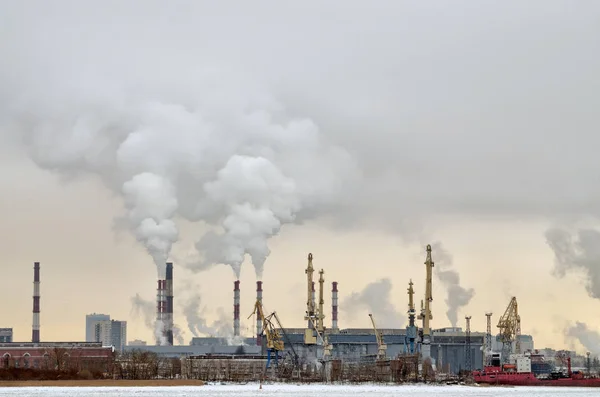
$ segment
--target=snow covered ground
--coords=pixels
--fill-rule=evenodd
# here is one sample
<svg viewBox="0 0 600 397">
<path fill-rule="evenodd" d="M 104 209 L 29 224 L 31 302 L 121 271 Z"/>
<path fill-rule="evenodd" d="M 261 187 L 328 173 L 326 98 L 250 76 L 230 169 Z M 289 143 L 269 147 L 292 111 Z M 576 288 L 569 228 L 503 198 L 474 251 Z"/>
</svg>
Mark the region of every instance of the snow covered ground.
<svg viewBox="0 0 600 397">
<path fill-rule="evenodd" d="M 20 388 L 0 388 L 0 396 L 44 396 L 50 397 L 83 396 L 95 396 L 176 397 L 199 396 L 234 397 L 276 396 L 305 397 L 317 396 L 338 397 L 365 396 L 382 397 L 403 396 L 442 397 L 460 397 L 465 396 L 484 397 L 508 396 L 513 397 L 547 397 L 560 396 L 579 397 L 598 396 L 600 390 L 592 388 L 557 388 L 521 387 L 517 388 L 495 387 L 441 386 L 412 385 L 400 386 L 365 385 L 357 386 L 266 384 L 260 390 L 258 384 L 236 385 L 227 385 L 215 384 L 198 387 L 142 387 L 138 388 L 100 387 L 63 387 L 38 388 L 34 387 Z"/>
</svg>

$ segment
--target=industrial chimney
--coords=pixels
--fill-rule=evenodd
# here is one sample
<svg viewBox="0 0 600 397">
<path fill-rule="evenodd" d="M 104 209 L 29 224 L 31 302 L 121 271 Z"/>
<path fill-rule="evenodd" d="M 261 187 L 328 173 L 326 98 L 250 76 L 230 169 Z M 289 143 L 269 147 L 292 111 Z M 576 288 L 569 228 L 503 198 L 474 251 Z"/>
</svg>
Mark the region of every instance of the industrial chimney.
<svg viewBox="0 0 600 397">
<path fill-rule="evenodd" d="M 256 340 L 257 346 L 260 346 L 262 341 L 261 335 L 262 331 L 262 319 L 260 319 L 257 315 L 256 322 Z M 256 284 L 257 284 L 256 295 L 257 301 L 262 304 L 262 281 L 257 281 Z"/>
<path fill-rule="evenodd" d="M 157 323 L 157 327 L 160 327 L 160 336 L 157 335 L 157 345 L 163 345 L 163 339 L 166 339 L 166 331 L 165 322 L 167 301 L 166 296 L 166 280 L 158 279 L 157 296 L 157 318 L 156 316 Z"/>
<path fill-rule="evenodd" d="M 240 312 L 240 282 L 241 281 L 238 280 L 234 281 L 234 336 L 239 336 L 240 334 L 240 316 L 239 318 Z"/>
<path fill-rule="evenodd" d="M 333 281 L 335 282 L 332 282 L 332 331 L 336 332 L 339 328 L 338 327 L 338 290 L 337 285 L 338 287 L 338 282 Z"/>
<path fill-rule="evenodd" d="M 173 345 L 173 285 L 173 265 L 171 262 L 167 262 L 166 265 L 166 316 L 166 332 L 167 344 L 171 346 Z"/>
<path fill-rule="evenodd" d="M 32 336 L 32 343 L 40 343 L 40 262 L 34 262 L 33 302 L 33 313 Z"/>
</svg>

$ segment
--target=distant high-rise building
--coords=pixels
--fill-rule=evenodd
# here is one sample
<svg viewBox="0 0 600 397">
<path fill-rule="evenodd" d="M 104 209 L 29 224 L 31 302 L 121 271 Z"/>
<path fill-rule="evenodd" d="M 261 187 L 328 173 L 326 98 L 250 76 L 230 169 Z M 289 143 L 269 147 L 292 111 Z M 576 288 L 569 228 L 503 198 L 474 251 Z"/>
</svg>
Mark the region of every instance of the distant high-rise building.
<svg viewBox="0 0 600 397">
<path fill-rule="evenodd" d="M 93 342 L 97 341 L 96 336 L 96 324 L 102 321 L 111 320 L 109 315 L 93 313 L 86 315 L 86 342 Z"/>
<path fill-rule="evenodd" d="M 0 343 L 9 343 L 13 342 L 13 329 L 11 328 L 0 328 Z"/>
<path fill-rule="evenodd" d="M 126 343 L 127 330 L 126 332 L 127 325 L 126 321 L 108 320 L 95 322 L 95 330 L 94 341 L 101 342 L 103 346 L 113 346 L 118 351 L 123 351 Z"/>
</svg>

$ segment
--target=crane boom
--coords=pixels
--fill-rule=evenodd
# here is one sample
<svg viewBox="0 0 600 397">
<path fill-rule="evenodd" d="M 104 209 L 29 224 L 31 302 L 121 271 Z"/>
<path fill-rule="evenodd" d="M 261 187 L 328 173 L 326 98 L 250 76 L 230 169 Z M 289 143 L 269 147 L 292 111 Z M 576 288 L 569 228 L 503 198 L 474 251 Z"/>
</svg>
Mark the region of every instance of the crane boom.
<svg viewBox="0 0 600 397">
<path fill-rule="evenodd" d="M 384 343 L 383 337 L 381 333 L 377 328 L 372 314 L 370 313 L 369 312 L 369 316 L 371 320 L 376 337 L 378 346 L 378 350 L 377 357 L 379 359 L 385 359 L 387 352 L 387 347 Z"/>
</svg>

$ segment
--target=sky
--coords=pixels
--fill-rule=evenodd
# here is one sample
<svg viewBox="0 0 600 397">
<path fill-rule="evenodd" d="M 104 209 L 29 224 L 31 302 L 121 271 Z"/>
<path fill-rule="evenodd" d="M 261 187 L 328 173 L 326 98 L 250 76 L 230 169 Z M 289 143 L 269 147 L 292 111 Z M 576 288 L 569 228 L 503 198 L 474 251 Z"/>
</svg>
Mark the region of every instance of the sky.
<svg viewBox="0 0 600 397">
<path fill-rule="evenodd" d="M 1 271 L 9 277 L 0 293 L 3 304 L 1 327 L 14 327 L 16 340 L 30 340 L 33 261 L 41 261 L 41 340 L 83 340 L 85 313 L 100 312 L 128 322 L 128 339 L 153 340 L 153 325 L 144 319 L 155 298 L 156 279 L 163 274 L 166 259 L 175 262 L 175 321 L 186 344 L 192 335 L 228 332 L 232 318 L 233 280 L 241 279 L 241 315 L 244 334 L 251 334 L 255 280 L 263 280 L 265 309 L 276 310 L 287 328 L 304 325 L 306 256 L 313 252 L 315 268 L 325 270 L 326 325 L 330 322 L 330 281 L 340 282 L 340 327 L 369 327 L 369 311 L 381 327 L 406 325 L 408 281 L 412 278 L 419 303 L 424 291 L 426 243 L 434 245 L 433 327 L 464 326 L 464 316 L 472 315 L 472 330 L 485 331 L 485 311 L 492 311 L 495 323 L 514 295 L 518 299 L 523 333 L 533 334 L 537 347 L 572 348 L 600 353 L 596 313 L 600 308 L 599 198 L 598 122 L 600 51 L 600 4 L 592 1 L 413 2 L 399 1 L 252 2 L 160 1 L 97 1 L 0 1 L 0 151 Z"/>
</svg>

